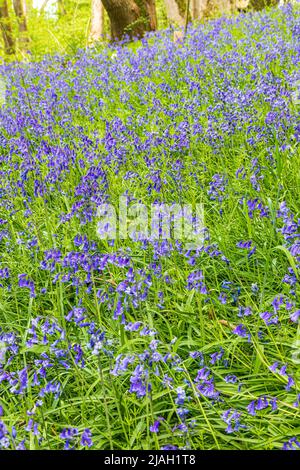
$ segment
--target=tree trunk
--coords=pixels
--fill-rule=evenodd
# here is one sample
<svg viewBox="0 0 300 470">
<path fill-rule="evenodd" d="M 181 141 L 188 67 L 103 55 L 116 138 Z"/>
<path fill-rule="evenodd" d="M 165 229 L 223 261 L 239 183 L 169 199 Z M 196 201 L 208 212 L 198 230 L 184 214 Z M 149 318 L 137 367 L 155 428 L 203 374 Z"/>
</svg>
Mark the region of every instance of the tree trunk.
<svg viewBox="0 0 300 470">
<path fill-rule="evenodd" d="M 188 0 L 175 0 L 177 4 L 179 11 L 180 15 L 185 19 L 186 17 L 186 11 Z"/>
<path fill-rule="evenodd" d="M 103 35 L 104 31 L 104 9 L 101 0 L 92 0 L 91 3 L 91 24 L 89 38 L 89 42 L 90 44 L 94 44 L 95 42 L 100 41 Z"/>
<path fill-rule="evenodd" d="M 199 19 L 202 17 L 201 10 L 202 2 L 198 0 L 191 0 L 190 7 L 191 16 L 193 20 L 198 19 Z"/>
<path fill-rule="evenodd" d="M 208 0 L 191 0 L 191 16 L 193 20 L 200 19 L 204 18 L 208 5 Z"/>
<path fill-rule="evenodd" d="M 233 5 L 232 0 L 192 0 L 192 18 L 195 19 L 212 18 L 221 15 L 225 14 L 230 14 L 233 10 Z"/>
<path fill-rule="evenodd" d="M 145 0 L 141 2 L 141 0 L 138 1 L 145 4 L 146 11 L 146 15 L 148 19 L 148 29 L 151 31 L 155 31 L 157 28 L 157 22 L 156 7 L 155 0 Z"/>
<path fill-rule="evenodd" d="M 157 23 L 155 4 L 155 0 L 101 0 L 107 12 L 110 19 L 111 27 L 111 34 L 112 40 L 119 40 L 127 35 L 131 38 L 136 37 L 142 38 L 146 30 L 147 31 L 151 31 L 156 29 Z"/>
<path fill-rule="evenodd" d="M 19 34 L 19 38 L 21 47 L 21 50 L 28 42 L 27 29 L 26 8 L 26 0 L 13 0 L 13 7 L 17 18 Z"/>
<path fill-rule="evenodd" d="M 242 11 L 246 10 L 249 6 L 250 0 L 233 0 L 233 6 L 236 10 L 241 11 Z"/>
<path fill-rule="evenodd" d="M 165 0 L 165 2 L 167 17 L 170 22 L 170 23 L 175 24 L 182 27 L 185 23 L 185 20 L 184 15 L 181 14 L 177 3 L 176 0 Z"/>
<path fill-rule="evenodd" d="M 0 25 L 4 42 L 4 47 L 5 53 L 9 55 L 15 53 L 15 41 L 13 36 L 11 24 L 9 16 L 7 1 L 8 0 L 0 0 Z"/>
</svg>

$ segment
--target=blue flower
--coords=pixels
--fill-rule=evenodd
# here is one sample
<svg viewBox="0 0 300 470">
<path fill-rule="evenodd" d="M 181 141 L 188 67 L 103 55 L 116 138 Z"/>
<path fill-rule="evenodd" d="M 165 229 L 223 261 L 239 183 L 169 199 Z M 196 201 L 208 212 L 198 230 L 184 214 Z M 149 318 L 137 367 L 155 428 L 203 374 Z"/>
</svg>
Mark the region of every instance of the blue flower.
<svg viewBox="0 0 300 470">
<path fill-rule="evenodd" d="M 159 428 L 161 421 L 165 420 L 163 419 L 165 418 L 159 417 L 150 427 L 150 431 L 154 433 L 158 433 L 159 432 Z"/>
<path fill-rule="evenodd" d="M 91 447 L 93 444 L 91 437 L 92 437 L 92 433 L 91 433 L 90 429 L 86 428 L 83 432 L 81 436 L 81 440 L 80 442 L 81 446 L 86 447 Z"/>
</svg>

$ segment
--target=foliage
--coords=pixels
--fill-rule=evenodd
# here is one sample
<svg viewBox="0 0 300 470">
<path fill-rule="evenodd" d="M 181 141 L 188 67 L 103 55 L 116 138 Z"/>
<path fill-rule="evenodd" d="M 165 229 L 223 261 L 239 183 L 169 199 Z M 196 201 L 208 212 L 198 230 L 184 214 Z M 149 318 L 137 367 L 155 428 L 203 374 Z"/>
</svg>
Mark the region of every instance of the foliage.
<svg viewBox="0 0 300 470">
<path fill-rule="evenodd" d="M 174 44 L 170 29 L 151 35 L 132 46 L 112 45 L 68 55 L 47 56 L 37 62 L 2 65 L 0 71 L 6 86 L 6 101 L 0 109 L 1 126 L 0 135 L 1 180 L 0 203 L 0 316 L 1 320 L 0 345 L 0 445 L 5 448 L 54 449 L 68 448 L 117 449 L 189 448 L 194 449 L 266 449 L 299 448 L 299 325 L 299 187 L 299 110 L 295 96 L 299 82 L 300 11 L 290 6 L 275 11 L 215 20 L 197 28 L 190 27 L 184 44 Z M 205 212 L 205 239 L 200 249 L 188 251 L 183 243 L 175 240 L 102 240 L 97 237 L 97 207 L 106 201 L 117 206 L 120 195 L 145 203 L 203 203 Z"/>
<path fill-rule="evenodd" d="M 6 61 L 23 60 L 29 60 L 41 58 L 46 54 L 74 54 L 80 48 L 86 48 L 88 45 L 88 40 L 91 16 L 90 0 L 69 0 L 64 2 L 65 14 L 61 15 L 53 14 L 53 7 L 50 14 L 47 10 L 41 11 L 34 7 L 28 1 L 28 34 L 30 39 L 28 55 L 23 53 L 18 47 L 16 56 L 5 56 L 2 43 L 0 40 L 0 57 L 5 58 Z M 168 24 L 163 0 L 157 0 L 156 5 L 159 28 L 166 28 Z M 11 7 L 10 12 L 11 21 L 13 25 L 15 37 L 18 37 L 16 18 Z M 109 19 L 105 13 L 104 40 L 109 37 Z"/>
</svg>

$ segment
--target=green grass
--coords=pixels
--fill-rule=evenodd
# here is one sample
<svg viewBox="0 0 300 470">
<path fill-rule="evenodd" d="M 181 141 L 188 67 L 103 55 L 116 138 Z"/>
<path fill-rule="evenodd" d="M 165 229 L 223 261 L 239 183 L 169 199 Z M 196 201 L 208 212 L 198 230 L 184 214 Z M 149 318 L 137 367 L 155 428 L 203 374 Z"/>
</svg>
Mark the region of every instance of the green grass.
<svg viewBox="0 0 300 470">
<path fill-rule="evenodd" d="M 12 65 L 2 69 L 9 91 L 5 105 L 1 109 L 1 219 L 8 220 L 1 228 L 1 269 L 8 267 L 11 277 L 1 280 L 0 299 L 1 340 L 6 351 L 6 361 L 0 369 L 2 420 L 9 432 L 9 448 L 15 448 L 23 439 L 28 449 L 61 449 L 65 445 L 60 435 L 64 428 L 76 427 L 79 433 L 70 444 L 79 449 L 82 430 L 91 429 L 94 449 L 159 449 L 167 445 L 190 449 L 279 449 L 291 438 L 299 436 L 299 407 L 293 405 L 299 392 L 299 368 L 296 356 L 299 326 L 289 318 L 299 307 L 299 256 L 292 251 L 293 239 L 284 236 L 281 230 L 289 224 L 277 215 L 281 203 L 285 201 L 298 234 L 300 187 L 298 136 L 299 110 L 290 97 L 298 74 L 297 30 L 300 11 L 287 9 L 229 20 L 217 20 L 190 31 L 184 45 L 174 45 L 169 31 L 128 47 L 112 47 L 63 57 L 49 57 L 38 63 Z M 189 254 L 174 245 L 163 253 L 152 243 L 144 245 L 127 239 L 112 244 L 97 238 L 96 196 L 104 193 L 115 206 L 125 193 L 150 207 L 152 202 L 203 204 L 209 237 L 203 245 L 208 250 Z M 102 269 L 88 267 L 96 256 L 122 254 L 129 257 L 141 295 L 151 274 L 151 284 L 144 299 L 122 301 L 126 322 L 140 321 L 157 332 L 157 351 L 161 356 L 153 356 L 153 338 L 126 330 L 119 319 L 112 319 L 119 297 L 117 286 L 128 278 L 129 267 L 110 262 Z M 81 327 L 67 317 L 73 307 L 85 307 L 87 319 L 107 335 L 98 355 L 91 352 L 89 327 Z M 209 368 L 219 395 L 216 399 L 198 392 L 195 378 L 204 365 Z M 139 363 L 148 372 L 144 385 L 151 383 L 151 390 L 140 398 L 129 390 L 134 370 Z M 208 294 L 186 288 L 189 274 L 202 270 Z M 273 310 L 272 301 L 281 294 L 285 301 L 277 311 L 278 323 L 267 325 L 259 314 Z M 242 427 L 229 434 L 222 415 L 227 409 L 237 410 Z M 22 394 L 13 393 L 11 379 L 26 366 L 29 380 Z M 277 398 L 277 409 L 263 408 L 250 415 L 247 406 L 262 397 Z M 41 269 L 47 250 L 61 250 L 61 259 L 50 269 Z M 112 374 L 118 355 L 134 360 L 122 374 Z M 19 285 L 18 276 L 24 272 L 34 283 L 36 296 L 30 296 L 30 289 Z M 41 397 L 41 389 L 51 382 L 60 382 L 60 395 L 50 392 Z M 41 317 L 34 344 L 29 345 L 31 321 Z M 71 252 L 81 253 L 82 258 L 73 269 L 65 263 Z M 13 330 L 19 351 L 9 351 L 9 340 L 2 334 Z M 250 240 L 257 250 L 248 258 L 249 250 L 236 247 L 239 242 Z M 50 365 L 37 384 L 34 375 L 49 358 Z M 47 332 L 47 342 L 43 341 L 46 321 L 50 320 L 60 329 Z M 251 339 L 237 335 L 232 331 L 242 323 Z M 183 405 L 178 404 L 178 387 L 183 387 L 188 397 Z M 87 248 L 73 241 L 79 233 L 92 244 Z M 28 427 L 31 410 L 34 422 L 38 423 L 38 437 Z M 251 213 L 248 202 L 257 198 L 263 204 Z M 188 355 L 193 351 L 202 351 L 204 364 Z M 295 286 L 282 281 L 286 275 L 295 273 Z M 251 307 L 252 315 L 239 317 L 239 308 Z M 81 346 L 85 365 L 81 364 L 74 347 Z M 149 429 L 162 416 L 158 434 Z M 179 406 L 189 409 L 186 419 L 180 416 Z M 101 303 L 97 294 L 99 289 L 109 297 Z M 229 374 L 237 377 L 235 384 L 223 380 Z M 212 354 L 222 351 L 222 356 L 211 364 Z M 73 210 L 74 214 L 64 223 L 61 216 Z M 278 360 L 280 366 L 274 373 L 268 368 Z M 90 219 L 84 219 L 89 204 L 93 211 Z M 44 185 L 44 193 L 37 193 L 37 182 Z M 278 374 L 282 365 L 287 364 L 287 374 Z M 92 181 L 96 168 L 104 173 Z M 226 304 L 219 299 L 221 293 L 228 295 Z M 73 206 L 82 200 L 85 209 Z M 290 376 L 295 384 L 286 388 Z M 162 186 L 154 188 L 158 176 Z M 185 422 L 186 430 L 175 428 Z M 164 292 L 163 306 L 158 294 Z M 288 301 L 292 303 L 291 311 L 285 307 Z M 162 360 L 168 353 L 173 360 Z M 18 432 L 13 439 L 12 425 Z M 70 274 L 70 278 L 55 277 Z"/>
</svg>

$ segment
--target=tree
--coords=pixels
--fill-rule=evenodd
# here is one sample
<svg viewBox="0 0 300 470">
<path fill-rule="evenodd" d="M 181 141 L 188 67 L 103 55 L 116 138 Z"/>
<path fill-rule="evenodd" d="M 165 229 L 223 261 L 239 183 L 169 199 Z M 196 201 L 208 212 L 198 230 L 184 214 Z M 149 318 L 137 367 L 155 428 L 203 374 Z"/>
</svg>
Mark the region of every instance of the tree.
<svg viewBox="0 0 300 470">
<path fill-rule="evenodd" d="M 179 26 L 183 26 L 185 23 L 185 19 L 180 10 L 179 7 L 178 3 L 174 0 L 165 0 L 166 11 L 168 20 L 172 23 L 173 23 Z"/>
<path fill-rule="evenodd" d="M 0 0 L 0 25 L 2 33 L 4 44 L 4 49 L 6 54 L 10 55 L 15 53 L 15 42 L 12 30 L 9 14 L 7 0 Z"/>
<path fill-rule="evenodd" d="M 100 40 L 104 32 L 104 9 L 101 0 L 92 0 L 91 3 L 91 22 L 89 38 L 89 42 L 92 44 Z"/>
<path fill-rule="evenodd" d="M 203 7 L 203 0 L 191 0 L 190 7 L 191 16 L 193 20 L 202 18 L 202 11 L 201 11 Z"/>
<path fill-rule="evenodd" d="M 127 35 L 131 38 L 136 37 L 143 37 L 145 31 L 152 31 L 156 29 L 157 25 L 156 11 L 155 4 L 155 0 L 102 0 L 103 5 L 109 16 L 111 27 L 111 34 L 112 40 L 118 40 Z"/>
<path fill-rule="evenodd" d="M 189 16 L 188 20 L 198 20 L 205 19 L 217 16 L 221 14 L 229 14 L 237 9 L 242 10 L 246 9 L 250 1 L 251 0 L 190 0 Z M 166 8 L 167 16 L 170 22 L 178 25 L 183 26 L 185 22 L 186 12 L 186 5 L 188 0 L 164 0 Z M 258 1 L 273 1 L 271 0 L 255 0 Z"/>
<path fill-rule="evenodd" d="M 17 20 L 18 24 L 19 35 L 19 39 L 21 48 L 25 47 L 28 42 L 27 29 L 26 8 L 26 0 L 13 0 L 13 6 Z"/>
<path fill-rule="evenodd" d="M 200 19 L 202 19 L 207 16 L 209 0 L 191 0 L 191 15 L 193 20 Z"/>
<path fill-rule="evenodd" d="M 190 12 L 192 20 L 211 18 L 217 16 L 221 14 L 228 14 L 232 12 L 235 8 L 234 3 L 239 0 L 190 0 Z"/>
<path fill-rule="evenodd" d="M 240 11 L 245 11 L 249 6 L 250 0 L 233 0 L 233 6 L 237 11 L 242 12 Z"/>
</svg>

